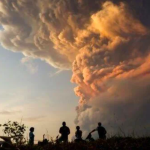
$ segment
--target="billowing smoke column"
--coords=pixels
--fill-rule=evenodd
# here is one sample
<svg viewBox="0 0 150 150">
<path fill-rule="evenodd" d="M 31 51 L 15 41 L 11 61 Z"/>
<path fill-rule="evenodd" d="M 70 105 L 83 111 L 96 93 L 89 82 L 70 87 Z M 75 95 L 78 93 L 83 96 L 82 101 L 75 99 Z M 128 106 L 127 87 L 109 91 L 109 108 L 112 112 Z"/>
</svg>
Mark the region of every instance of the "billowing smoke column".
<svg viewBox="0 0 150 150">
<path fill-rule="evenodd" d="M 78 85 L 75 89 L 76 95 L 80 97 L 79 104 L 77 108 L 77 116 L 75 123 L 80 125 L 87 132 L 96 127 L 97 122 L 101 121 L 107 128 L 110 133 L 118 133 L 116 132 L 129 133 L 134 132 L 138 135 L 144 135 L 148 133 L 150 125 L 150 54 L 150 1 L 148 0 L 92 0 L 33 0 L 0 0 L 0 23 L 3 28 L 0 33 L 0 42 L 4 48 L 17 52 L 21 52 L 28 57 L 39 58 L 47 62 L 54 67 L 64 69 L 72 69 L 73 73 L 71 81 Z"/>
</svg>

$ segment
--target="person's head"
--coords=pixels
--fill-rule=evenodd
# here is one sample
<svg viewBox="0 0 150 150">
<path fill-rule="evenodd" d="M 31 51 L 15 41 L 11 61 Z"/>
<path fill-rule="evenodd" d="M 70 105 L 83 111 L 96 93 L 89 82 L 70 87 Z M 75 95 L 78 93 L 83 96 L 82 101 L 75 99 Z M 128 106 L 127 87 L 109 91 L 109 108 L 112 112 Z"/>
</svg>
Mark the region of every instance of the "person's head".
<svg viewBox="0 0 150 150">
<path fill-rule="evenodd" d="M 80 127 L 78 126 L 75 127 L 77 128 L 75 129 L 80 130 Z"/>
<path fill-rule="evenodd" d="M 30 130 L 30 132 L 34 132 L 34 127 L 31 127 Z"/>
<path fill-rule="evenodd" d="M 98 126 L 101 126 L 102 125 L 100 121 L 98 124 Z"/>
<path fill-rule="evenodd" d="M 65 126 L 66 126 L 66 122 L 63 122 L 62 125 Z"/>
</svg>

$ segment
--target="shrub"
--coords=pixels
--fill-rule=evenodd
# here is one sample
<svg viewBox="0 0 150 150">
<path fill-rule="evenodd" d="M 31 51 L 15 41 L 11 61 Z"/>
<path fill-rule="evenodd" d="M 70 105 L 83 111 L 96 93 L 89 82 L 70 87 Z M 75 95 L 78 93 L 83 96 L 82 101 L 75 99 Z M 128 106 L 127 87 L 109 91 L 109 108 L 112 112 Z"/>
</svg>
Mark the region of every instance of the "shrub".
<svg viewBox="0 0 150 150">
<path fill-rule="evenodd" d="M 20 124 L 16 121 L 13 122 L 9 121 L 8 122 L 2 125 L 0 125 L 0 126 L 4 128 L 3 131 L 5 135 L 12 138 L 13 142 L 14 142 L 18 145 L 20 145 L 24 143 L 25 143 L 25 141 L 24 134 L 26 130 L 26 126 L 24 124 Z"/>
</svg>

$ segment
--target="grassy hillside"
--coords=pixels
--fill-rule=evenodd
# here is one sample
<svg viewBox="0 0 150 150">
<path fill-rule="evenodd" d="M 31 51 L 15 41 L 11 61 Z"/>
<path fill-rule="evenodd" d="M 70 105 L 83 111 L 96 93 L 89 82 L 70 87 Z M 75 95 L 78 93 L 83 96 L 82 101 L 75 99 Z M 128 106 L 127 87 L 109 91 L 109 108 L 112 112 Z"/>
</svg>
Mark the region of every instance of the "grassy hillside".
<svg viewBox="0 0 150 150">
<path fill-rule="evenodd" d="M 38 146 L 37 145 L 32 147 L 28 146 L 23 146 L 19 148 L 22 150 L 150 150 L 150 137 L 146 138 L 129 138 L 131 137 L 123 138 L 114 138 L 116 137 L 105 140 L 98 140 L 93 142 L 75 143 L 73 142 L 66 144 L 65 143 L 59 144 L 52 143 L 52 142 L 47 145 L 42 147 Z"/>
</svg>

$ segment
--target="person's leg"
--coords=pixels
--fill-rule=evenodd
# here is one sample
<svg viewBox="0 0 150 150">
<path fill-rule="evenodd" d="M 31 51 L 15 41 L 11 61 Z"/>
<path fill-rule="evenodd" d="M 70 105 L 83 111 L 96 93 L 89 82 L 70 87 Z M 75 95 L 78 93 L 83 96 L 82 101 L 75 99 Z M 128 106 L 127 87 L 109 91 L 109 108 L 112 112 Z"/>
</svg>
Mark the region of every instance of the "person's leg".
<svg viewBox="0 0 150 150">
<path fill-rule="evenodd" d="M 63 141 L 66 143 L 68 143 L 68 137 L 64 137 Z"/>
<path fill-rule="evenodd" d="M 75 139 L 76 144 L 77 143 L 80 142 L 80 139 Z"/>
<path fill-rule="evenodd" d="M 58 140 L 59 144 L 60 143 L 63 141 L 63 137 L 61 136 Z"/>
<path fill-rule="evenodd" d="M 105 140 L 106 138 L 106 136 L 99 136 L 99 139 L 101 139 Z"/>
<path fill-rule="evenodd" d="M 33 140 L 29 140 L 29 145 L 32 145 L 30 146 L 34 145 L 34 141 Z"/>
</svg>

